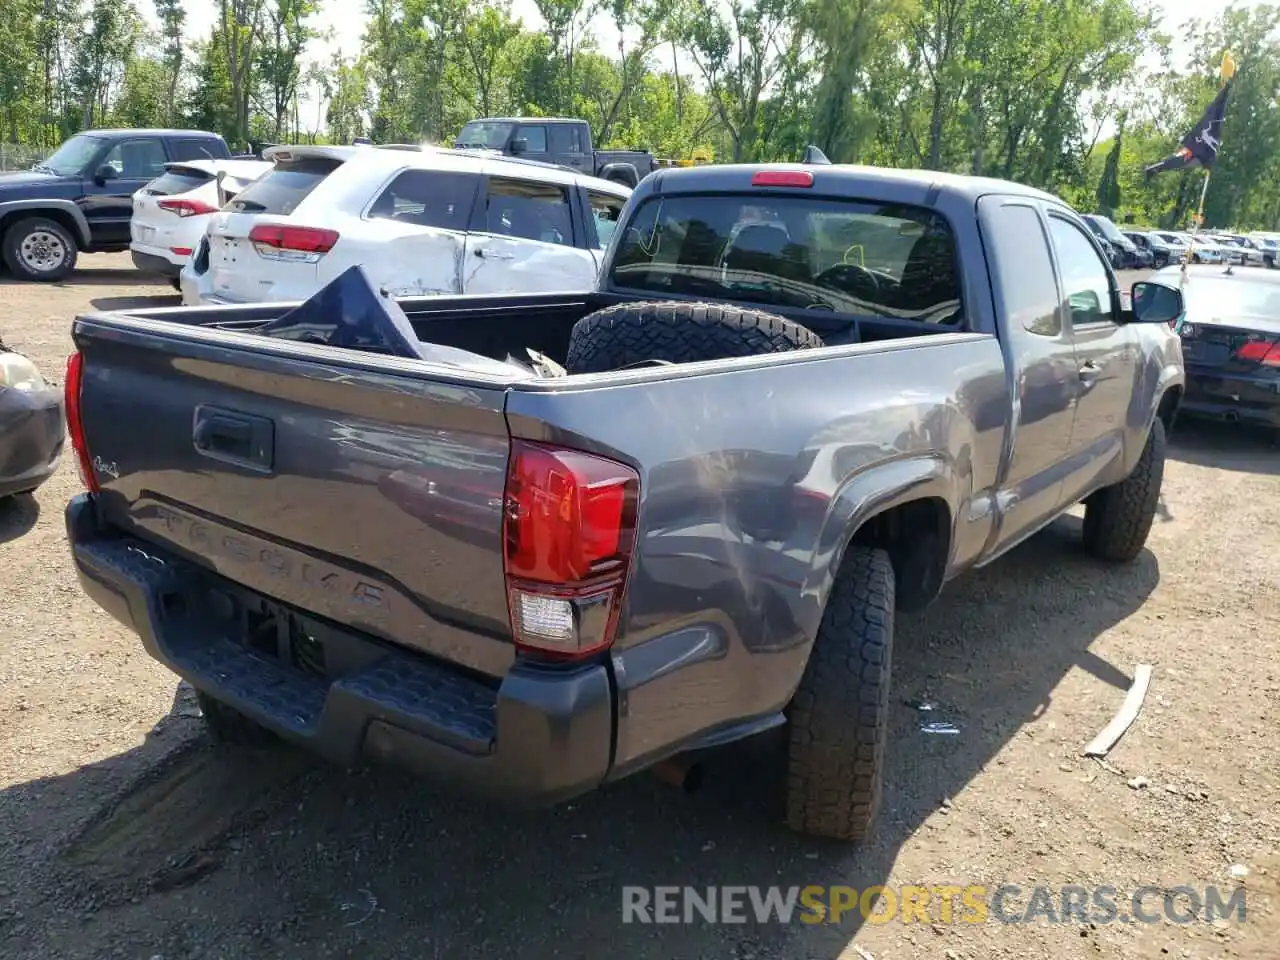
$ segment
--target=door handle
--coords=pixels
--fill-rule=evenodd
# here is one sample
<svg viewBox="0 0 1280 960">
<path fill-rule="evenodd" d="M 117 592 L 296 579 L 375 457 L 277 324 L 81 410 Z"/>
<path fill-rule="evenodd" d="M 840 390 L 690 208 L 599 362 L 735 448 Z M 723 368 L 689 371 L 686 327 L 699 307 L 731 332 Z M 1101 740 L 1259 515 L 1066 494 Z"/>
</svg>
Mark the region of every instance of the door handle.
<svg viewBox="0 0 1280 960">
<path fill-rule="evenodd" d="M 514 259 L 514 254 L 488 251 L 484 248 L 477 248 L 475 252 L 476 256 L 486 259 L 501 260 L 510 260 Z"/>
<path fill-rule="evenodd" d="M 274 423 L 270 419 L 243 414 L 202 404 L 195 409 L 192 438 L 194 447 L 198 453 L 208 458 L 238 465 L 259 472 L 269 473 L 273 469 Z"/>
<path fill-rule="evenodd" d="M 195 446 L 200 450 L 235 455 L 247 454 L 251 445 L 253 427 L 247 422 L 219 415 L 215 415 L 198 422 L 193 435 Z"/>
</svg>

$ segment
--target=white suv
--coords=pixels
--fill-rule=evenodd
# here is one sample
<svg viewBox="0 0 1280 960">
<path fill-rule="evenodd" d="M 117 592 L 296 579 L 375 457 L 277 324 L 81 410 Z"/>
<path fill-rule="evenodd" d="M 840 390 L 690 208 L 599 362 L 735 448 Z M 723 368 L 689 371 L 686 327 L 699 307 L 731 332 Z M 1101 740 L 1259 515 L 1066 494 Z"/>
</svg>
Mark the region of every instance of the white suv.
<svg viewBox="0 0 1280 960">
<path fill-rule="evenodd" d="M 181 269 L 190 258 L 205 230 L 209 215 L 215 213 L 227 197 L 272 168 L 270 162 L 242 159 L 201 159 L 167 163 L 164 174 L 147 184 L 133 195 L 130 227 L 132 260 L 141 272 L 164 277 L 177 285 Z M 219 175 L 223 175 L 223 197 L 219 197 Z"/>
<path fill-rule="evenodd" d="M 353 265 L 361 265 L 377 285 L 395 296 L 583 291 L 594 287 L 602 254 L 630 192 L 628 187 L 540 163 L 430 147 L 419 151 L 322 146 L 290 146 L 266 150 L 275 167 L 210 218 L 204 239 L 182 274 L 183 302 L 189 305 L 304 300 Z"/>
</svg>

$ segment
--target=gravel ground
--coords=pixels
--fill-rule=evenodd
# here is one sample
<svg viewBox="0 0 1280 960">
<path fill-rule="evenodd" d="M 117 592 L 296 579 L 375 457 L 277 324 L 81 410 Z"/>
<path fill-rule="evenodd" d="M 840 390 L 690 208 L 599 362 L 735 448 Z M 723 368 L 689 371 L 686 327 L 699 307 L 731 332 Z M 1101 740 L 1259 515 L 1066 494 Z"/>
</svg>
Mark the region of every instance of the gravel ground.
<svg viewBox="0 0 1280 960">
<path fill-rule="evenodd" d="M 69 460 L 33 500 L 0 507 L 0 955 L 12 958 L 466 957 L 821 958 L 1275 958 L 1280 921 L 1274 913 L 1280 869 L 1280 761 L 1274 745 L 1279 698 L 1280 451 L 1264 438 L 1224 428 L 1187 426 L 1175 436 L 1159 517 L 1146 552 L 1130 567 L 1103 567 L 1085 558 L 1078 547 L 1079 519 L 1067 517 L 1000 562 L 960 580 L 927 613 L 900 618 L 895 659 L 895 711 L 886 807 L 875 842 L 854 850 L 800 840 L 783 831 L 765 798 L 769 769 L 762 745 L 747 745 L 721 758 L 701 792 L 687 798 L 645 776 L 550 812 L 514 815 L 448 797 L 393 771 L 341 772 L 288 752 L 258 754 L 210 749 L 188 692 L 79 592 L 64 543 L 60 508 L 79 485 Z M 1235 888 L 1246 890 L 1247 919 L 1209 922 L 945 922 L 934 905 L 926 922 L 863 922 L 854 910 L 839 923 L 623 925 L 623 885 L 1019 885 L 1003 912 L 1022 911 L 1033 886 L 1111 885 L 1122 903 L 1141 885 Z M 124 256 L 92 256 L 70 283 L 41 287 L 0 282 L 0 335 L 60 380 L 71 316 L 85 308 L 175 302 L 166 287 L 142 284 Z M 1146 709 L 1103 767 L 1078 753 L 1117 709 L 1137 663 L 1155 666 Z M 912 700 L 938 705 L 926 718 L 956 724 L 959 735 L 927 735 Z"/>
</svg>

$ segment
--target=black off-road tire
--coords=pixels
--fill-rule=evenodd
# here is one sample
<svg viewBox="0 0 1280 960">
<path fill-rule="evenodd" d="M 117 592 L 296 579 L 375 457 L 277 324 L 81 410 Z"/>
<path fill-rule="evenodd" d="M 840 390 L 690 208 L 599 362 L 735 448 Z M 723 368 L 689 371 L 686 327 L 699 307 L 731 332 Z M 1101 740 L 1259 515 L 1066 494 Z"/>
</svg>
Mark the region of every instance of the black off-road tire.
<svg viewBox="0 0 1280 960">
<path fill-rule="evenodd" d="M 889 717 L 890 670 L 895 606 L 893 569 L 887 552 L 851 545 L 846 553 L 825 610 L 807 667 L 790 707 L 786 794 L 786 824 L 797 833 L 850 841 L 862 840 L 869 835 L 880 806 Z"/>
<path fill-rule="evenodd" d="M 258 748 L 270 747 L 280 743 L 275 734 L 243 714 L 203 692 L 197 691 L 196 696 L 206 730 L 213 743 Z"/>
<path fill-rule="evenodd" d="M 41 282 L 55 282 L 63 279 L 75 269 L 78 257 L 78 246 L 72 234 L 58 222 L 44 217 L 31 217 L 19 220 L 7 229 L 0 243 L 0 253 L 13 276 L 20 279 Z M 47 268 L 37 267 L 37 250 L 27 248 L 38 243 L 41 250 L 58 251 L 57 260 L 49 260 Z"/>
<path fill-rule="evenodd" d="M 1142 453 L 1133 471 L 1121 482 L 1097 491 L 1087 499 L 1083 527 L 1083 538 L 1087 550 L 1096 557 L 1113 562 L 1128 562 L 1135 559 L 1144 547 L 1153 524 L 1162 484 L 1166 457 L 1166 435 L 1163 420 L 1155 418 Z"/>
<path fill-rule="evenodd" d="M 810 330 L 775 314 L 721 304 L 687 302 L 630 302 L 608 307 L 581 318 L 572 329 L 565 366 L 569 374 L 607 372 L 651 360 L 684 363 L 822 347 L 822 339 Z"/>
</svg>

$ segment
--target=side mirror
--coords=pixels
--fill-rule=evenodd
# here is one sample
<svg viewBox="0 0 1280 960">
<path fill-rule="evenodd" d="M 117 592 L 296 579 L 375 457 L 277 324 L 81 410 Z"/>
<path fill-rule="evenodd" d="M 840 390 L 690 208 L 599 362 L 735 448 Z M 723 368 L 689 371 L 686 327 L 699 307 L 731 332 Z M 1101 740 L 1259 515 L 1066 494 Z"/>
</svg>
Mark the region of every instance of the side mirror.
<svg viewBox="0 0 1280 960">
<path fill-rule="evenodd" d="M 99 167 L 95 175 L 95 181 L 100 184 L 104 184 L 106 182 L 117 178 L 118 174 L 115 168 L 109 164 L 105 164 Z"/>
<path fill-rule="evenodd" d="M 1131 308 L 1134 322 L 1171 324 L 1183 314 L 1185 306 L 1182 294 L 1179 289 L 1150 281 L 1141 281 L 1134 284 L 1131 289 Z"/>
<path fill-rule="evenodd" d="M 527 138 L 517 138 L 510 141 L 509 150 L 512 156 L 518 156 L 527 152 L 529 144 Z"/>
</svg>

